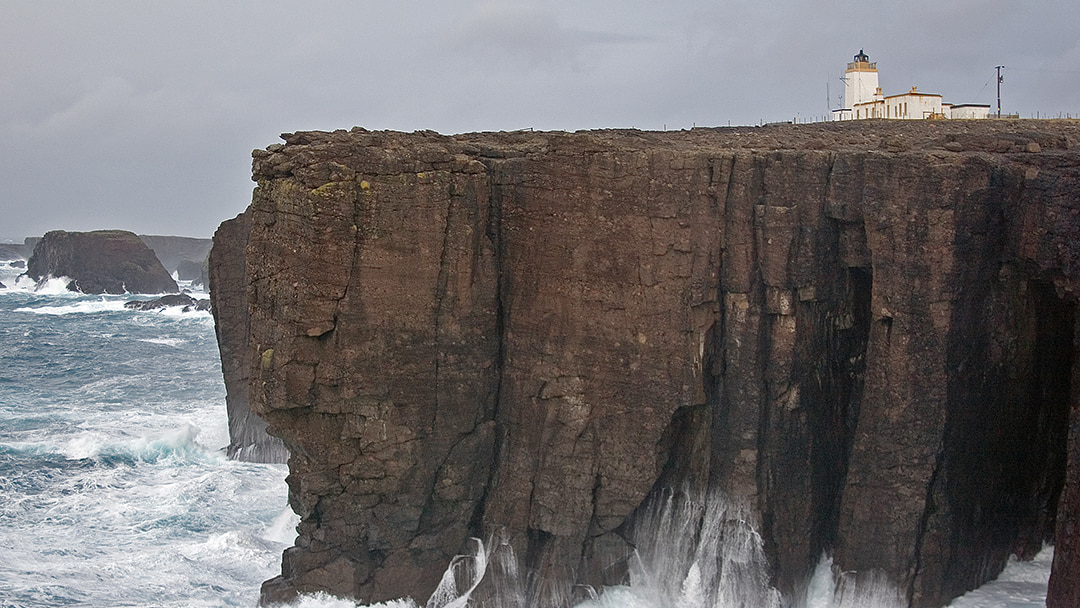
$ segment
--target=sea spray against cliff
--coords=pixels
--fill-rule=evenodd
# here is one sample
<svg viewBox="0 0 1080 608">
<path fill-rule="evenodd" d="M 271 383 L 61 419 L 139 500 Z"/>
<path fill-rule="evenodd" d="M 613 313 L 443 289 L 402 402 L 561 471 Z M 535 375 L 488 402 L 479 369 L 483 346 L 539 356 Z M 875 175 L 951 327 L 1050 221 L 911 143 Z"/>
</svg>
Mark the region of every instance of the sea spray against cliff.
<svg viewBox="0 0 1080 608">
<path fill-rule="evenodd" d="M 825 554 L 797 596 L 785 599 L 769 582 L 768 563 L 761 538 L 748 508 L 716 491 L 704 499 L 695 499 L 682 492 L 666 491 L 659 494 L 627 533 L 636 549 L 628 558 L 627 584 L 598 590 L 576 588 L 577 596 L 586 595 L 589 599 L 573 602 L 568 594 L 547 594 L 545 603 L 527 600 L 514 552 L 507 542 L 496 535 L 486 544 L 479 539 L 469 539 L 471 552 L 454 557 L 439 584 L 424 608 L 463 608 L 468 605 L 489 608 L 557 608 L 574 604 L 577 608 L 902 608 L 906 603 L 893 585 L 877 572 L 858 577 L 853 572 L 834 573 L 831 558 Z M 392 605 L 415 608 L 415 602 Z M 531 581 L 534 587 L 543 582 Z"/>
<path fill-rule="evenodd" d="M 635 523 L 631 536 L 636 549 L 630 560 L 630 588 L 657 606 L 670 605 L 682 608 L 710 608 L 716 606 L 736 608 L 780 608 L 780 593 L 769 585 L 767 562 L 761 537 L 752 522 L 749 510 L 718 492 L 714 492 L 705 499 L 694 499 L 683 493 L 669 491 L 661 494 L 643 518 Z"/>
</svg>

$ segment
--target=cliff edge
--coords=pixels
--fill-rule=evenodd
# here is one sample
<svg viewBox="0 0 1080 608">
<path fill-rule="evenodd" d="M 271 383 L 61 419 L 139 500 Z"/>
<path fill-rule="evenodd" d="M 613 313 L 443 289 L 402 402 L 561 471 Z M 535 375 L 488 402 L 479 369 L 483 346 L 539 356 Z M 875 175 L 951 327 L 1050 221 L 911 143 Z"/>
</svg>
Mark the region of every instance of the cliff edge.
<svg viewBox="0 0 1080 608">
<path fill-rule="evenodd" d="M 290 449 L 289 502 L 302 519 L 296 546 L 285 551 L 281 576 L 263 585 L 264 602 L 316 589 L 373 602 L 401 596 L 426 597 L 469 537 L 496 538 L 519 557 L 532 605 L 564 605 L 579 585 L 621 583 L 636 544 L 635 521 L 672 488 L 692 498 L 721 494 L 746 505 L 770 560 L 769 579 L 785 594 L 799 588 L 823 551 L 833 552 L 838 570 L 885 577 L 916 607 L 937 606 L 994 576 L 1011 554 L 1030 555 L 1047 539 L 1057 541 L 1049 607 L 1076 606 L 1080 597 L 1080 368 L 1076 311 L 1080 285 L 1080 124 L 1066 121 L 860 122 L 672 132 L 489 133 L 452 136 L 353 131 L 295 133 L 254 155 L 255 192 L 247 216 L 244 298 L 213 307 L 250 312 L 249 326 L 218 329 L 222 348 L 245 351 L 250 407 Z"/>
</svg>

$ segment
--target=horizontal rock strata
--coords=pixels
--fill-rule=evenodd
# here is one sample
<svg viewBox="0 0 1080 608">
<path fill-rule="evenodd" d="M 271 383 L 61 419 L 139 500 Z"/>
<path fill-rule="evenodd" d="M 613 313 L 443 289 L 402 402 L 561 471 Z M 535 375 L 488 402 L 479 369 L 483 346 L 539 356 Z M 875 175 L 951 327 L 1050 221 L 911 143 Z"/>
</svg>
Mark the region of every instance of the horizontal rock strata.
<svg viewBox="0 0 1080 608">
<path fill-rule="evenodd" d="M 296 546 L 285 552 L 282 575 L 263 586 L 266 602 L 317 589 L 374 602 L 405 595 L 424 599 L 468 537 L 500 533 L 521 561 L 535 602 L 559 605 L 572 585 L 617 583 L 643 503 L 669 487 L 700 495 L 718 490 L 750 507 L 772 563 L 771 579 L 784 593 L 794 591 L 826 549 L 843 571 L 884 573 L 913 606 L 936 606 L 994 576 L 1010 554 L 1028 555 L 1058 533 L 1050 606 L 1076 592 L 1078 549 L 1076 305 L 1080 287 L 1080 126 L 1050 121 L 863 122 L 653 133 L 626 131 L 441 135 L 349 131 L 285 134 L 285 142 L 254 153 L 255 195 L 238 242 L 246 241 L 245 300 L 213 305 L 251 313 L 249 327 L 218 330 L 223 349 L 246 349 L 250 407 L 290 449 L 290 504 L 302 517 Z"/>
</svg>

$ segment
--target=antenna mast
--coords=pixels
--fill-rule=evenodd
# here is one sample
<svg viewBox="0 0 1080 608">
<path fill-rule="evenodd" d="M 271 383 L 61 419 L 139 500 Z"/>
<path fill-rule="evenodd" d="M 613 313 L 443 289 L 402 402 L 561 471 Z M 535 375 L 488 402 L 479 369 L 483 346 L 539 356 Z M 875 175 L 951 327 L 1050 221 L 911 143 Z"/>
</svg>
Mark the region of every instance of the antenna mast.
<svg viewBox="0 0 1080 608">
<path fill-rule="evenodd" d="M 1003 81 L 1003 78 L 1001 74 L 1001 70 L 1006 67 L 1003 65 L 994 66 L 997 72 L 997 118 L 1001 118 L 1001 97 L 1000 86 Z"/>
</svg>

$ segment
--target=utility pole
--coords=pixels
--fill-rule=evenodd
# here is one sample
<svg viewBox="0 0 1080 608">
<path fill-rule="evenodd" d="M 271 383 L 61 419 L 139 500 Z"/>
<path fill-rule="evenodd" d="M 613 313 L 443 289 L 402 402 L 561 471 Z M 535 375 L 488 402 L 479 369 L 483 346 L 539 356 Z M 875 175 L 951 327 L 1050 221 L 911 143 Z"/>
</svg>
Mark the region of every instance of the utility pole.
<svg viewBox="0 0 1080 608">
<path fill-rule="evenodd" d="M 1003 81 L 1003 78 L 1001 74 L 1001 70 L 1006 67 L 1004 65 L 994 66 L 997 71 L 997 118 L 1001 118 L 1001 97 L 1000 86 Z"/>
</svg>

